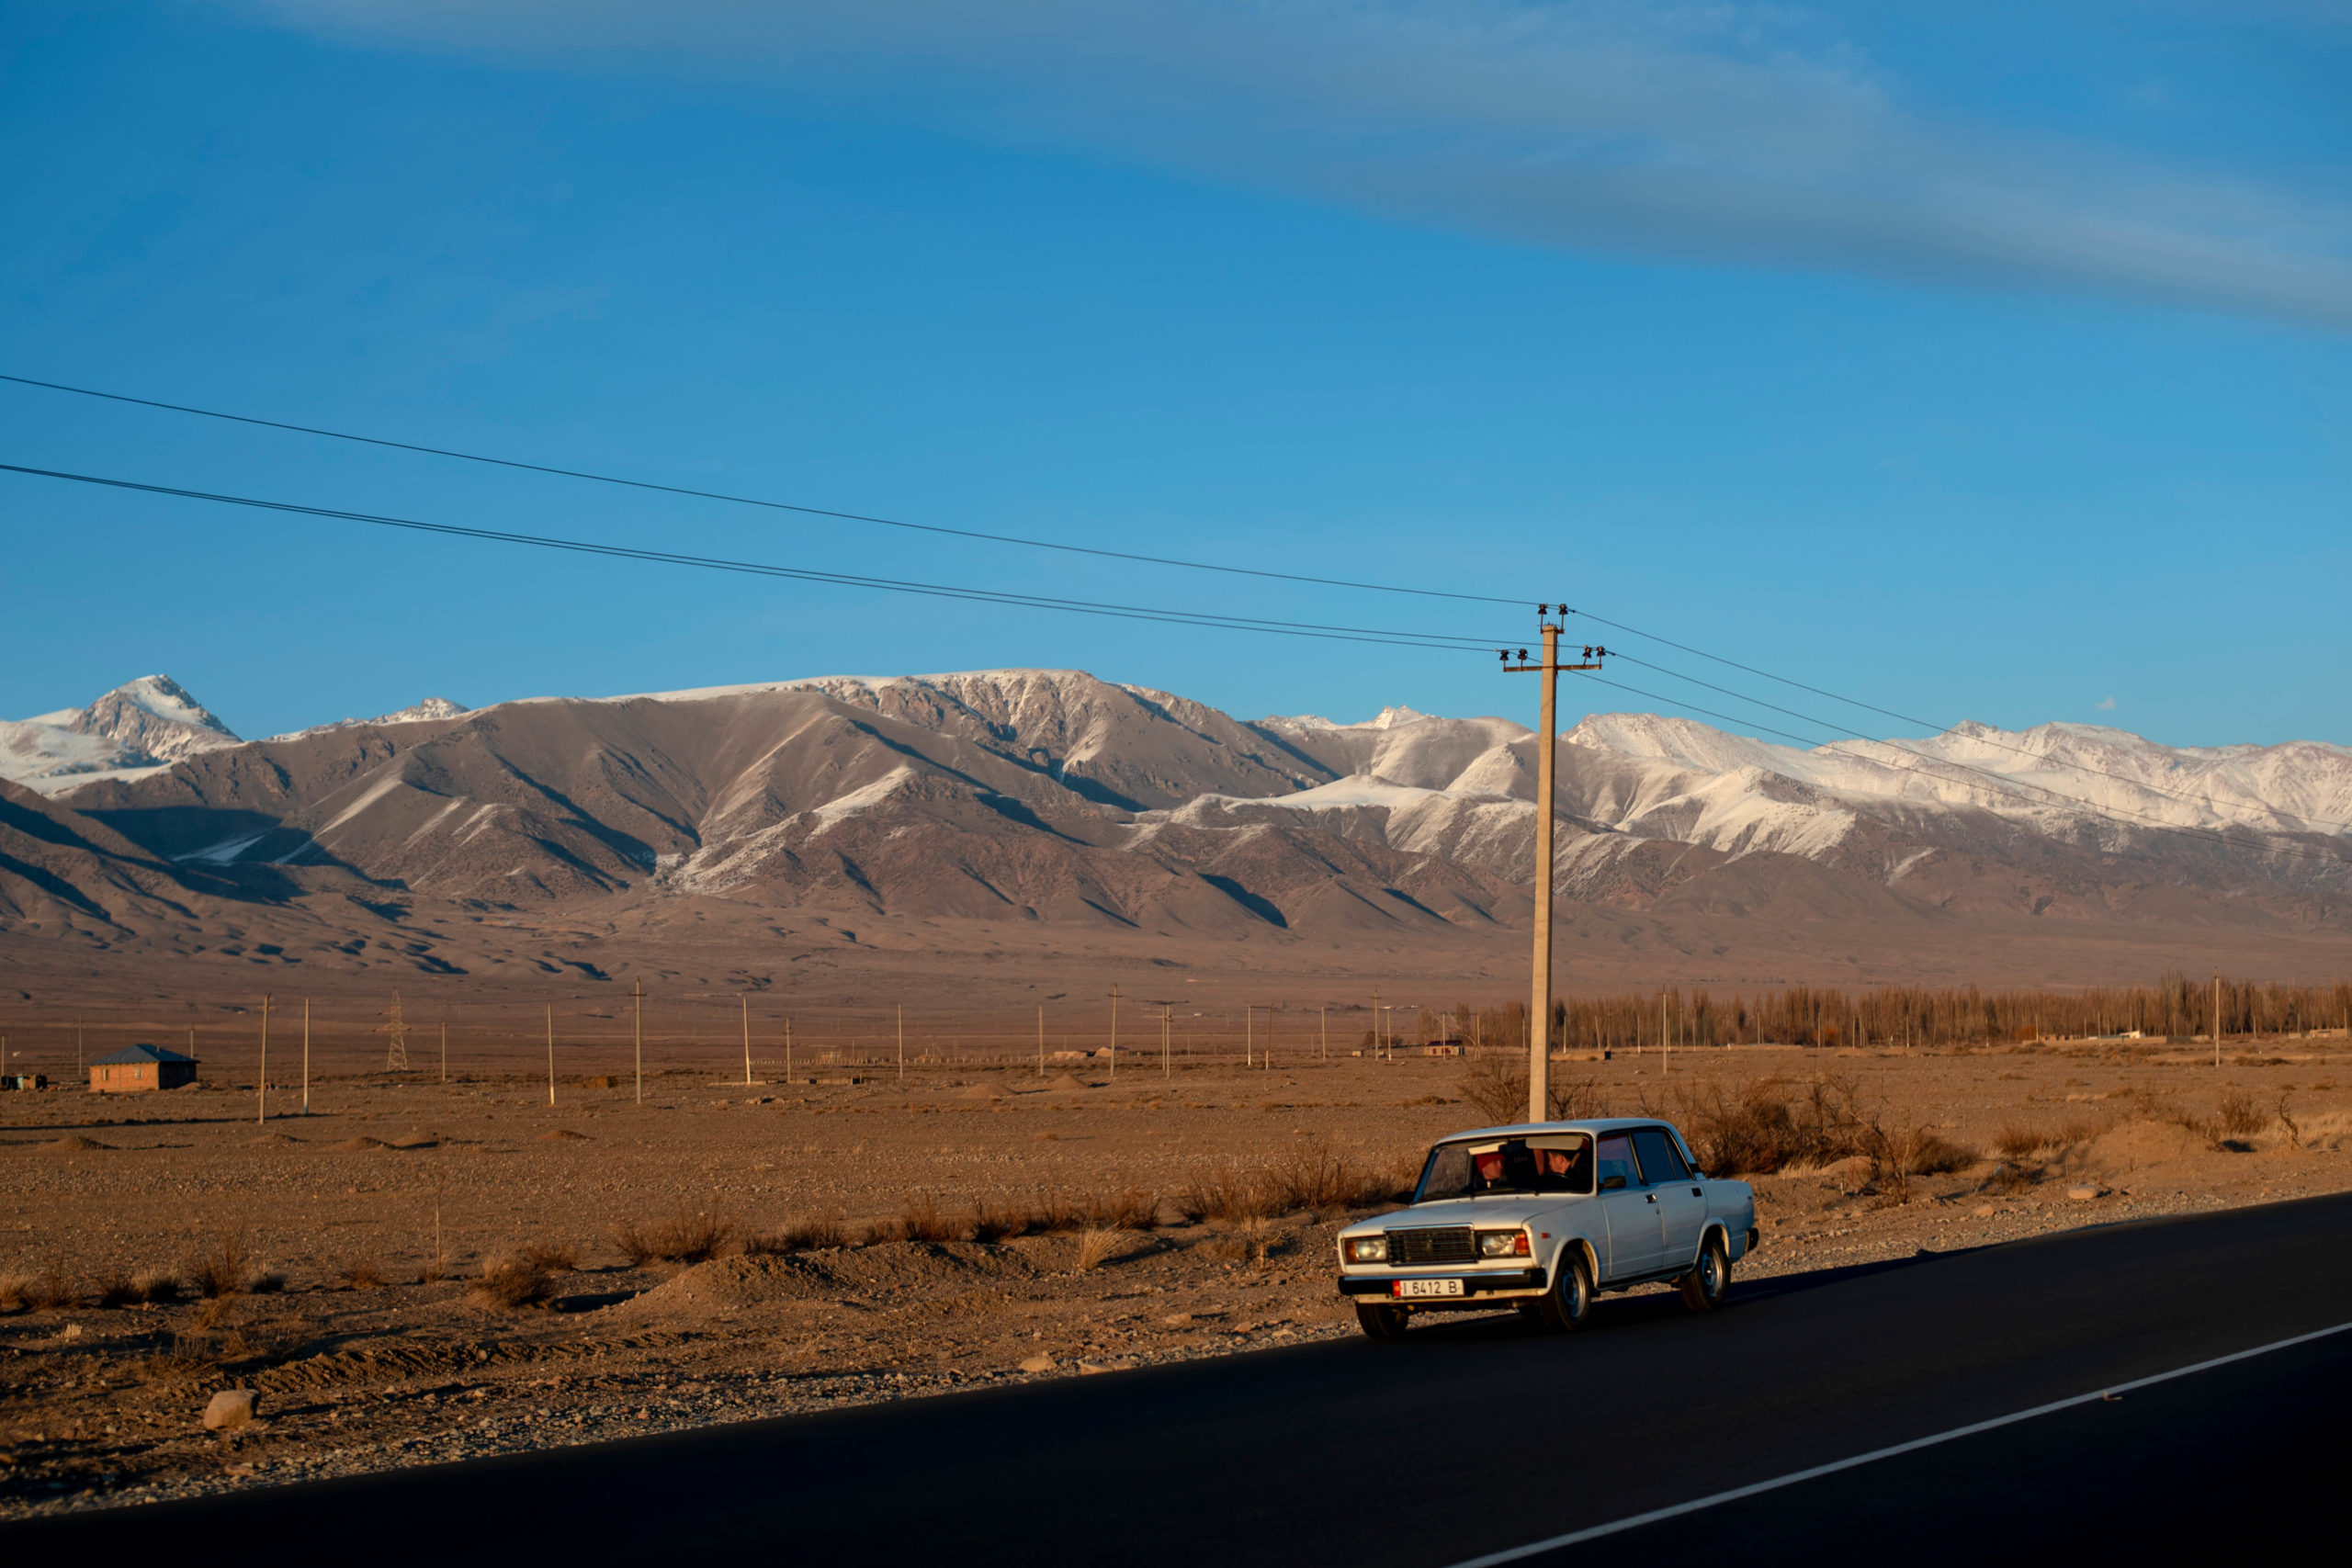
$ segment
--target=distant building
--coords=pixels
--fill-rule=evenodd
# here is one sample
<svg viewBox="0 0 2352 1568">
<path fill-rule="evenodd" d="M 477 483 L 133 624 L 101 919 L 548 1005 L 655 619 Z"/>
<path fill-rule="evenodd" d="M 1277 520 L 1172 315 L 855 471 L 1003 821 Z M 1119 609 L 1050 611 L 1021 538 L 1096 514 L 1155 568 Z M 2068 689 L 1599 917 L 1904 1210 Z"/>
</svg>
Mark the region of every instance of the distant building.
<svg viewBox="0 0 2352 1568">
<path fill-rule="evenodd" d="M 94 1092 L 129 1092 L 175 1089 L 197 1081 L 197 1059 L 153 1044 L 139 1043 L 91 1062 L 89 1089 Z"/>
</svg>

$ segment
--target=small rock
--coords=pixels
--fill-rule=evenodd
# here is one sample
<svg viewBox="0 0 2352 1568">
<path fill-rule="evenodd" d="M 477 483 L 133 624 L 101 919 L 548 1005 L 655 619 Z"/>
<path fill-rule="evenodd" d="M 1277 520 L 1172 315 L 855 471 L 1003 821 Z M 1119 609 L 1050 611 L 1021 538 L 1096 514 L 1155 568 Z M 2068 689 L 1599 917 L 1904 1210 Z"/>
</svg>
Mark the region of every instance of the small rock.
<svg viewBox="0 0 2352 1568">
<path fill-rule="evenodd" d="M 1995 1216 L 1996 1210 L 1993 1204 L 1984 1204 L 1977 1207 L 1972 1212 L 1974 1218 L 1987 1218 Z"/>
<path fill-rule="evenodd" d="M 1020 1363 L 1020 1370 L 1025 1372 L 1035 1373 L 1046 1372 L 1054 1370 L 1056 1363 L 1052 1357 L 1043 1354 L 1037 1354 L 1025 1359 Z"/>
<path fill-rule="evenodd" d="M 1114 1371 L 1112 1367 L 1091 1361 L 1080 1361 L 1079 1371 L 1081 1376 L 1101 1374 Z"/>
<path fill-rule="evenodd" d="M 1191 1313 L 1180 1312 L 1166 1315 L 1161 1321 L 1165 1326 L 1180 1327 L 1191 1325 L 1195 1320 Z"/>
<path fill-rule="evenodd" d="M 258 1396 L 256 1391 L 247 1388 L 222 1390 L 212 1396 L 203 1412 L 202 1424 L 207 1430 L 228 1430 L 242 1427 L 251 1422 L 256 1416 Z"/>
<path fill-rule="evenodd" d="M 2103 1195 L 2103 1190 L 2098 1187 L 2086 1185 L 2073 1187 L 2068 1190 L 2067 1195 L 2070 1201 L 2084 1201 L 2096 1200 Z"/>
</svg>

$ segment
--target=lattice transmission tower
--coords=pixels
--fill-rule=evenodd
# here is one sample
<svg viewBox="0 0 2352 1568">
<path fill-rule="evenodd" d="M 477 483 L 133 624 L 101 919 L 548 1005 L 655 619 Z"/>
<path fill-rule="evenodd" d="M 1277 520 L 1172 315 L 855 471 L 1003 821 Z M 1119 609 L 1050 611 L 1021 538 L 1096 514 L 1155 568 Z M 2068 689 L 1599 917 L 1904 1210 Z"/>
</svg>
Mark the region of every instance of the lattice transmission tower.
<svg viewBox="0 0 2352 1568">
<path fill-rule="evenodd" d="M 388 1021 L 381 1031 L 388 1035 L 388 1052 L 386 1068 L 387 1072 L 406 1072 L 410 1067 L 407 1051 L 407 1042 L 410 1027 L 404 1021 L 399 995 L 396 991 L 391 1005 L 384 1015 Z"/>
</svg>

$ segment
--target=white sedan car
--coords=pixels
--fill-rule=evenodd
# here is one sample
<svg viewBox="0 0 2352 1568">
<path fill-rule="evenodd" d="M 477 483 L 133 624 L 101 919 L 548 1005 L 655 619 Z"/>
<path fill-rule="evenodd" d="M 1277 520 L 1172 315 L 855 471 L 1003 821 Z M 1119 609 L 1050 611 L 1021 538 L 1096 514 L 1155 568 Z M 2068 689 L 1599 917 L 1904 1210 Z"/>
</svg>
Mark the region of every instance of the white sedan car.
<svg viewBox="0 0 2352 1568">
<path fill-rule="evenodd" d="M 1673 1280 L 1692 1310 L 1709 1310 L 1724 1301 L 1733 1264 L 1758 1244 L 1753 1193 L 1748 1183 L 1704 1177 L 1676 1128 L 1651 1118 L 1533 1123 L 1480 1129 L 1451 1135 L 1431 1148 L 1408 1208 L 1350 1225 L 1338 1237 L 1340 1292 L 1353 1299 L 1363 1329 L 1377 1338 L 1403 1334 L 1409 1315 L 1428 1311 L 1489 1311 L 1509 1304 L 1562 1331 L 1586 1325 L 1597 1292 Z"/>
</svg>

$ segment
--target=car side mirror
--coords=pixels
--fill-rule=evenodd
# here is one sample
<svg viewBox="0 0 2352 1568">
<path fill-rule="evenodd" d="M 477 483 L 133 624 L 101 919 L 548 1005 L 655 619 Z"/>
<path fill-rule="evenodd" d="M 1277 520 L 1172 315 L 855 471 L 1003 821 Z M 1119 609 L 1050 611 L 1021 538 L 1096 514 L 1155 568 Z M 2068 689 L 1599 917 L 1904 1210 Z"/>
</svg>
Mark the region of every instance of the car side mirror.
<svg viewBox="0 0 2352 1568">
<path fill-rule="evenodd" d="M 1600 1190 L 1605 1191 L 1622 1190 L 1626 1187 L 1626 1179 L 1623 1175 L 1613 1174 L 1600 1179 Z"/>
</svg>

